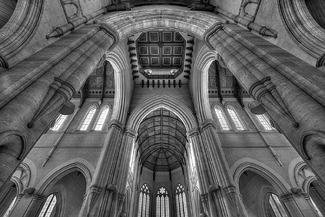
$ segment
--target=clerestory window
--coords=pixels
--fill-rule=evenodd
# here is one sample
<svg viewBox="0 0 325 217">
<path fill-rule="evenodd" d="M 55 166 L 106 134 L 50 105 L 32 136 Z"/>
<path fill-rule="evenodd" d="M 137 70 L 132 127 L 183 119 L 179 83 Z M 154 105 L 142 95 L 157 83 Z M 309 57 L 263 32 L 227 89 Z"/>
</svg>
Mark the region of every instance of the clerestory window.
<svg viewBox="0 0 325 217">
<path fill-rule="evenodd" d="M 177 213 L 177 217 L 188 217 L 187 206 L 185 191 L 184 187 L 180 184 L 178 184 L 176 190 L 176 201 Z"/>
<path fill-rule="evenodd" d="M 86 116 L 80 128 L 81 131 L 86 131 L 88 128 L 91 121 L 92 120 L 94 115 L 96 111 L 96 107 L 94 106 L 92 106 L 88 111 Z"/>
<path fill-rule="evenodd" d="M 57 202 L 57 197 L 53 194 L 52 194 L 48 196 L 44 205 L 43 206 L 43 207 L 38 217 L 50 217 Z"/>
<path fill-rule="evenodd" d="M 9 217 L 9 213 L 10 215 L 12 211 L 15 203 L 17 199 L 17 195 L 11 203 L 7 210 L 3 216 L 4 217 Z"/>
<path fill-rule="evenodd" d="M 272 127 L 270 122 L 267 116 L 263 114 L 261 115 L 256 115 L 256 116 L 262 125 L 265 129 L 266 130 L 273 130 L 274 128 Z"/>
<path fill-rule="evenodd" d="M 65 120 L 66 120 L 67 116 L 68 115 L 64 115 L 60 114 L 56 120 L 54 126 L 49 130 L 57 131 L 59 130 Z"/>
<path fill-rule="evenodd" d="M 288 217 L 284 208 L 278 197 L 274 194 L 270 194 L 269 199 L 269 203 L 276 217 Z"/>
<path fill-rule="evenodd" d="M 217 116 L 219 123 L 223 131 L 224 130 L 230 130 L 230 128 L 228 124 L 227 119 L 223 111 L 220 107 L 215 107 L 215 112 Z"/>
<path fill-rule="evenodd" d="M 149 217 L 149 208 L 150 196 L 150 192 L 148 187 L 147 184 L 143 184 L 140 190 L 139 201 L 138 213 L 138 217 Z"/>
<path fill-rule="evenodd" d="M 163 187 L 159 188 L 159 189 L 157 193 L 156 202 L 156 217 L 169 217 L 169 196 L 167 190 Z"/>
<path fill-rule="evenodd" d="M 109 109 L 108 106 L 105 106 L 101 111 L 98 119 L 94 129 L 95 131 L 99 131 L 102 130 L 103 126 L 104 123 L 107 117 Z"/>
<path fill-rule="evenodd" d="M 245 128 L 235 108 L 231 106 L 228 106 L 227 109 L 230 116 L 234 123 L 236 128 L 238 129 L 236 130 L 245 130 Z"/>
</svg>

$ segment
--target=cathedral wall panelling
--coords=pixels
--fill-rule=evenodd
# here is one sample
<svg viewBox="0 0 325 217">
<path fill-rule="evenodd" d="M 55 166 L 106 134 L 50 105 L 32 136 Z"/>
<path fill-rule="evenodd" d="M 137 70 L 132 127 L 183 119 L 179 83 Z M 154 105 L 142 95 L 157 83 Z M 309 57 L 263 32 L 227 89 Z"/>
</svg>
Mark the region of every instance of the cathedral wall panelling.
<svg viewBox="0 0 325 217">
<path fill-rule="evenodd" d="M 110 0 L 78 0 L 80 4 L 83 14 L 86 15 L 91 14 L 91 13 L 101 9 L 104 7 L 112 4 L 112 1 Z"/>
<path fill-rule="evenodd" d="M 59 0 L 53 1 L 44 1 L 44 7 L 39 24 L 32 38 L 29 42 L 23 49 L 23 50 L 13 57 L 13 62 L 19 62 L 35 53 L 45 47 L 46 47 L 58 39 L 59 38 L 55 38 L 47 39 L 46 36 L 48 34 L 52 31 L 53 28 L 66 24 L 66 18 L 63 9 Z"/>
<path fill-rule="evenodd" d="M 209 3 L 215 6 L 218 6 L 224 10 L 225 10 L 233 14 L 237 14 L 236 15 L 240 12 L 239 11 L 241 4 L 242 0 L 210 0 L 210 2 Z"/>
</svg>

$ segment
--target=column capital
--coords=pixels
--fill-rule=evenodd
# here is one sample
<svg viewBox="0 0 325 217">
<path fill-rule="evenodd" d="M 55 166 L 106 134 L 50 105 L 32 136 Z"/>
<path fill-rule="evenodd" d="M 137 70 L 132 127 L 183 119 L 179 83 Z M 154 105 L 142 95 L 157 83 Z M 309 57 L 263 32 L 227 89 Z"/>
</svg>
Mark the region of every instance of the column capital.
<svg viewBox="0 0 325 217">
<path fill-rule="evenodd" d="M 108 129 L 112 128 L 113 127 L 121 131 L 123 131 L 125 127 L 125 124 L 115 119 L 113 121 L 112 119 L 108 125 Z"/>
<path fill-rule="evenodd" d="M 206 120 L 200 124 L 200 127 L 201 131 L 205 130 L 211 127 L 215 129 L 216 129 L 216 127 L 212 119 L 208 119 Z"/>
<path fill-rule="evenodd" d="M 115 31 L 117 30 L 115 30 L 108 25 L 104 23 L 96 23 L 96 21 L 94 22 L 97 24 L 98 24 L 99 29 L 105 31 L 108 35 L 114 39 L 114 44 L 110 47 L 112 48 L 114 45 L 115 44 L 117 44 L 118 43 L 120 38 L 119 37 L 118 33 Z"/>
<path fill-rule="evenodd" d="M 208 29 L 207 29 L 203 35 L 203 41 L 205 41 L 208 47 L 212 50 L 214 50 L 214 49 L 210 43 L 209 40 L 212 36 L 218 32 L 218 31 L 223 30 L 224 26 L 224 23 L 220 22 L 217 22 Z"/>
<path fill-rule="evenodd" d="M 136 138 L 137 134 L 138 133 L 134 130 L 129 128 L 126 128 L 125 131 L 126 136 L 133 137 L 131 138 Z"/>
<path fill-rule="evenodd" d="M 190 138 L 196 136 L 200 133 L 200 129 L 198 128 L 193 128 L 189 130 L 188 129 L 187 136 Z"/>
<path fill-rule="evenodd" d="M 282 194 L 280 197 L 280 199 L 284 202 L 293 201 L 294 199 L 293 198 L 293 194 L 291 193 L 284 193 L 286 194 Z"/>
</svg>

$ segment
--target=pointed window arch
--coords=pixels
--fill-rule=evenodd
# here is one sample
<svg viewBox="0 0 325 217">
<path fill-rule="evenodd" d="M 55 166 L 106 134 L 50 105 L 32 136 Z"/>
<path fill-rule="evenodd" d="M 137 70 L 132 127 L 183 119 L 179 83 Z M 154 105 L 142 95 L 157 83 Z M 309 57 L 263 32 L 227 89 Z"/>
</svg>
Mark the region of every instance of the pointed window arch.
<svg viewBox="0 0 325 217">
<path fill-rule="evenodd" d="M 55 121 L 55 124 L 54 125 L 51 129 L 51 130 L 56 131 L 58 131 L 62 125 L 65 120 L 66 120 L 67 116 L 68 115 L 63 115 L 61 113 Z"/>
<path fill-rule="evenodd" d="M 256 115 L 256 116 L 265 129 L 266 130 L 273 130 L 274 128 L 272 127 L 270 122 L 267 116 L 263 114 L 261 115 Z"/>
<path fill-rule="evenodd" d="M 90 123 L 96 111 L 96 107 L 94 106 L 92 106 L 88 111 L 86 116 L 80 128 L 81 131 L 85 131 L 87 130 Z"/>
<path fill-rule="evenodd" d="M 140 190 L 139 201 L 138 213 L 138 217 L 149 217 L 149 209 L 150 193 L 149 189 L 147 185 L 148 184 L 143 184 Z"/>
<path fill-rule="evenodd" d="M 239 130 L 245 130 L 245 128 L 236 110 L 233 106 L 228 106 L 227 109 L 228 112 L 235 125 L 238 131 Z"/>
<path fill-rule="evenodd" d="M 185 188 L 180 184 L 178 184 L 176 188 L 176 201 L 177 213 L 177 217 L 188 217 L 187 206 L 185 191 Z"/>
<path fill-rule="evenodd" d="M 215 107 L 215 112 L 217 116 L 219 123 L 223 131 L 224 130 L 230 130 L 229 123 L 228 125 L 227 119 L 223 111 L 220 107 Z"/>
<path fill-rule="evenodd" d="M 288 217 L 284 208 L 277 195 L 273 194 L 270 194 L 269 199 L 269 201 L 268 201 L 276 217 Z"/>
<path fill-rule="evenodd" d="M 109 107 L 107 106 L 105 106 L 100 112 L 100 114 L 94 129 L 95 131 L 99 131 L 102 130 L 103 126 L 104 123 L 107 117 L 109 111 Z"/>
<path fill-rule="evenodd" d="M 50 217 L 57 202 L 57 198 L 56 195 L 52 194 L 48 196 L 38 217 Z"/>
<path fill-rule="evenodd" d="M 16 196 L 13 201 L 12 201 L 7 209 L 7 210 L 3 216 L 4 217 L 9 217 L 9 213 L 10 215 L 12 211 L 14 206 L 17 199 L 17 196 Z"/>
<path fill-rule="evenodd" d="M 157 192 L 156 202 L 156 217 L 169 217 L 169 196 L 167 191 L 166 188 L 162 187 L 160 188 L 159 188 Z"/>
</svg>

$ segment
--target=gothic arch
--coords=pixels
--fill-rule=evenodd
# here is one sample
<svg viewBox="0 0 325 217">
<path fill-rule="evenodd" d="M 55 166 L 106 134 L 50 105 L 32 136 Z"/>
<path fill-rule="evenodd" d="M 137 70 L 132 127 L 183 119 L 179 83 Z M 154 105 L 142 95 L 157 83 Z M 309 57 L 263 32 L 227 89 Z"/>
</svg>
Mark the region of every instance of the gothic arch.
<svg viewBox="0 0 325 217">
<path fill-rule="evenodd" d="M 277 190 L 281 194 L 290 192 L 289 189 L 291 188 L 289 184 L 275 171 L 271 168 L 261 162 L 258 161 L 250 158 L 245 157 L 238 160 L 231 166 L 230 170 L 234 178 L 234 181 L 237 186 L 237 189 L 239 189 L 239 181 L 240 177 L 244 171 L 248 170 L 257 173 L 271 183 Z"/>
<path fill-rule="evenodd" d="M 170 96 L 165 95 L 161 96 L 157 95 L 159 96 L 154 96 L 148 99 L 141 102 L 132 110 L 127 123 L 127 129 L 137 131 L 143 119 L 151 112 L 159 108 L 165 108 L 173 112 L 181 119 L 185 126 L 187 131 L 198 128 L 197 123 L 192 110 L 188 106 L 176 99 Z"/>
<path fill-rule="evenodd" d="M 42 180 L 37 184 L 35 188 L 39 194 L 43 194 L 49 187 L 53 185 L 59 180 L 66 175 L 72 172 L 76 171 L 80 171 L 84 176 L 86 181 L 87 187 L 89 187 L 92 179 L 92 174 L 93 174 L 95 170 L 93 166 L 87 161 L 84 159 L 78 158 L 76 158 L 63 163 L 50 171 L 47 175 L 46 174 Z"/>
</svg>

